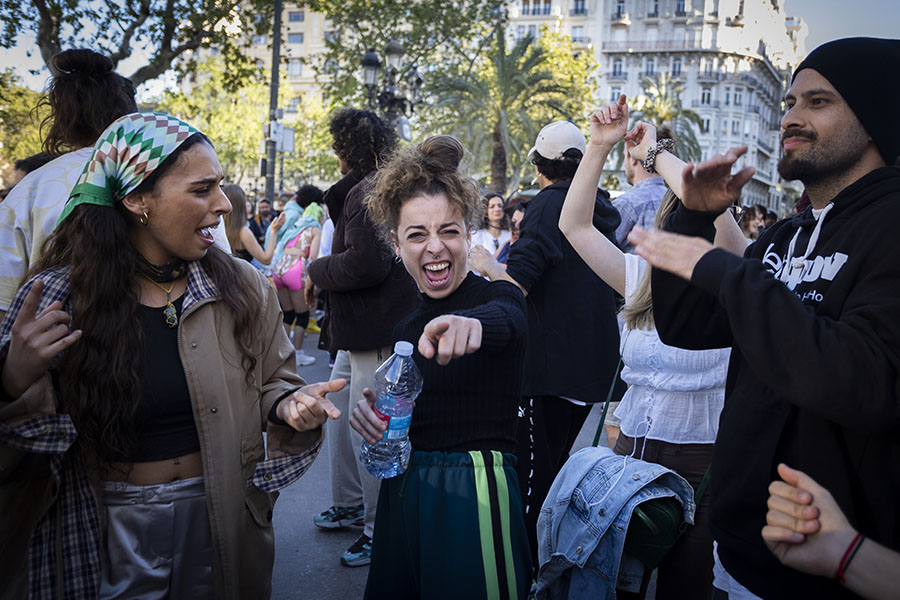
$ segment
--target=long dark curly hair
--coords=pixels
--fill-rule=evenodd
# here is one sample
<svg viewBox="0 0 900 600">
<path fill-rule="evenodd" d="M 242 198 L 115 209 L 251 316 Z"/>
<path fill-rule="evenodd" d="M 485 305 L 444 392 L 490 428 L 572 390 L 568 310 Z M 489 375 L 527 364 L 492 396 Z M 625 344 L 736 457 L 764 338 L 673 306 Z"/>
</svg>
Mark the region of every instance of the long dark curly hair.
<svg viewBox="0 0 900 600">
<path fill-rule="evenodd" d="M 43 150 L 53 158 L 71 150 L 92 146 L 101 134 L 115 119 L 138 110 L 135 100 L 135 87 L 130 80 L 113 71 L 114 64 L 110 58 L 89 49 L 70 49 L 56 54 L 50 59 L 55 74 L 50 83 L 47 94 L 39 101 L 39 106 L 47 106 L 51 110 L 41 125 L 41 130 L 48 126 L 48 132 L 43 141 Z"/>
<path fill-rule="evenodd" d="M 349 108 L 344 108 L 336 111 L 331 118 L 329 127 L 333 138 L 333 149 L 338 157 L 344 160 L 351 169 L 367 174 L 386 162 L 397 146 L 397 133 L 373 112 Z"/>
<path fill-rule="evenodd" d="M 64 352 L 57 374 L 61 411 L 70 416 L 78 432 L 78 441 L 89 462 L 93 459 L 108 462 L 128 461 L 136 446 L 135 415 L 141 395 L 141 360 L 143 344 L 138 310 L 139 296 L 135 281 L 138 274 L 138 254 L 129 231 L 129 223 L 135 219 L 119 201 L 114 208 L 86 204 L 78 205 L 46 241 L 40 258 L 31 269 L 28 279 L 51 268 L 68 268 L 69 275 L 72 324 L 83 332 L 81 339 Z M 199 262 L 218 290 L 228 290 L 220 297 L 233 315 L 235 336 L 248 386 L 252 386 L 259 348 L 259 291 L 241 276 L 236 262 L 216 247 L 211 247 Z M 133 193 L 154 192 L 165 174 L 191 146 L 202 143 L 211 144 L 204 134 L 194 134 L 169 156 Z"/>
</svg>

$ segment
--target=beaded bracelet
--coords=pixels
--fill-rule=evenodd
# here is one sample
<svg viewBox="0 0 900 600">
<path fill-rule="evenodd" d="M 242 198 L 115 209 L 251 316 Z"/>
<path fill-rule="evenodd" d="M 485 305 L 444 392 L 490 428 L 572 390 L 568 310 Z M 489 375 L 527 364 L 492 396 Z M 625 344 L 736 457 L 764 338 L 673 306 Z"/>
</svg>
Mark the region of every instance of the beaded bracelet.
<svg viewBox="0 0 900 600">
<path fill-rule="evenodd" d="M 643 166 L 647 172 L 652 174 L 657 172 L 655 169 L 655 165 L 656 155 L 664 150 L 671 151 L 674 147 L 675 143 L 673 139 L 665 138 L 658 141 L 656 145 L 648 150 L 646 159 L 642 162 Z"/>
<path fill-rule="evenodd" d="M 847 568 L 854 557 L 865 538 L 861 533 L 857 533 L 853 540 L 847 548 L 841 560 L 834 576 L 839 582 L 844 583 L 845 581 L 844 576 Z"/>
</svg>

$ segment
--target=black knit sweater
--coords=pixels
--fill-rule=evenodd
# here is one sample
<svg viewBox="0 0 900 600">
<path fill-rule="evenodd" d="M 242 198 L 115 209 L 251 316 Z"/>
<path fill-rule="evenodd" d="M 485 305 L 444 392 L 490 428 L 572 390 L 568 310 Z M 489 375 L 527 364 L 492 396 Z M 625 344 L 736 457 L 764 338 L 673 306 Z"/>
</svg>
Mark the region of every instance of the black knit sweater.
<svg viewBox="0 0 900 600">
<path fill-rule="evenodd" d="M 418 309 L 399 323 L 394 330 L 394 339 L 411 341 L 415 347 L 413 358 L 423 377 L 423 390 L 416 402 L 410 430 L 410 438 L 414 450 L 451 452 L 475 450 L 495 450 L 514 453 L 517 407 L 521 393 L 526 333 L 525 300 L 519 288 L 507 282 L 490 282 L 469 273 L 458 289 L 446 298 L 436 300 L 424 295 Z M 427 322 L 446 313 L 477 319 L 482 323 L 482 345 L 476 352 L 451 361 L 447 366 L 439 366 L 435 359 L 425 359 L 418 351 L 418 341 Z"/>
</svg>

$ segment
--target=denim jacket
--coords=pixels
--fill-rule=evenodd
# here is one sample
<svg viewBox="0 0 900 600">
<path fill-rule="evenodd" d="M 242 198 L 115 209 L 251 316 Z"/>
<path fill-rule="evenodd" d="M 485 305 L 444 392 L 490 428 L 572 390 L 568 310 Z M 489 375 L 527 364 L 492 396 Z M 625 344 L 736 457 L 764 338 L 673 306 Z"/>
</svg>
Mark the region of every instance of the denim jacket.
<svg viewBox="0 0 900 600">
<path fill-rule="evenodd" d="M 571 456 L 556 478 L 541 509 L 537 525 L 539 563 L 537 593 L 539 599 L 599 599 L 614 598 L 626 534 L 633 509 L 639 504 L 650 499 L 675 496 L 682 501 L 685 521 L 692 524 L 695 510 L 692 487 L 685 479 L 661 465 L 616 455 L 609 448 L 590 447 L 581 450 Z"/>
</svg>

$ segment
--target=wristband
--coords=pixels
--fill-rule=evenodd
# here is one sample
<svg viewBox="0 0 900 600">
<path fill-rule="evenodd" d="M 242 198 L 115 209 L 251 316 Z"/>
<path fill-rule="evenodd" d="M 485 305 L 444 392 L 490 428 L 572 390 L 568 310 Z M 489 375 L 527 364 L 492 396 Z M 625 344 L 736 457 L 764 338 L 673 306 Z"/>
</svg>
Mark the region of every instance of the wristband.
<svg viewBox="0 0 900 600">
<path fill-rule="evenodd" d="M 666 138 L 659 140 L 655 146 L 650 148 L 647 153 L 647 158 L 642 163 L 643 167 L 651 174 L 657 173 L 655 166 L 656 155 L 664 150 L 671 151 L 674 147 L 675 143 L 673 139 L 669 138 Z"/>
<path fill-rule="evenodd" d="M 854 557 L 865 538 L 861 533 L 857 533 L 853 540 L 846 549 L 834 576 L 840 583 L 845 583 L 845 579 L 844 576 L 847 568 Z"/>
</svg>

